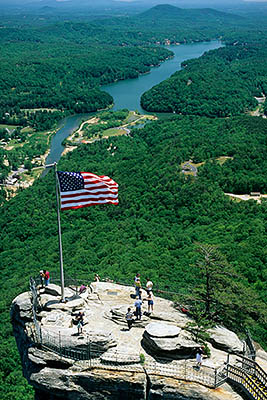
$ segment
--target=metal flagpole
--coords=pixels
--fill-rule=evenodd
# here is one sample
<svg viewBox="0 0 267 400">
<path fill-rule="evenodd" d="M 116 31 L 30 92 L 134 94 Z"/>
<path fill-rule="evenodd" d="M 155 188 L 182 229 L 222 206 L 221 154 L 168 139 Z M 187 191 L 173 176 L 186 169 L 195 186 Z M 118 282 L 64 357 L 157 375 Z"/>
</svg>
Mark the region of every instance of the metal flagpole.
<svg viewBox="0 0 267 400">
<path fill-rule="evenodd" d="M 59 196 L 59 192 L 58 194 L 59 188 L 57 174 L 57 164 L 56 162 L 54 163 L 55 171 L 56 188 L 57 206 L 58 228 L 59 245 L 60 263 L 60 270 L 61 290 L 61 301 L 64 302 L 65 302 L 64 290 L 64 279 L 63 260 L 62 248 L 61 231 L 60 212 L 60 207 Z"/>
</svg>

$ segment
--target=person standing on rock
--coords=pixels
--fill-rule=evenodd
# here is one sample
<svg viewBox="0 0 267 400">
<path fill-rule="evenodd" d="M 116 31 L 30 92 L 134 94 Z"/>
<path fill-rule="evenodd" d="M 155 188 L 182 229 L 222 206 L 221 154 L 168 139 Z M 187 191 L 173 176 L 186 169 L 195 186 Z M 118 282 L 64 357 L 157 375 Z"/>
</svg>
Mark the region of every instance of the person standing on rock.
<svg viewBox="0 0 267 400">
<path fill-rule="evenodd" d="M 153 312 L 154 302 L 153 298 L 153 294 L 152 291 L 149 291 L 147 299 L 148 303 L 148 313 L 149 313 Z"/>
<path fill-rule="evenodd" d="M 199 370 L 202 365 L 203 359 L 203 355 L 204 351 L 203 350 L 203 346 L 197 350 L 196 356 L 196 360 L 197 364 L 196 366 Z"/>
<path fill-rule="evenodd" d="M 147 282 L 146 285 L 146 289 L 148 296 L 149 294 L 149 292 L 152 291 L 153 286 L 153 282 L 148 278 L 146 278 Z"/>
<path fill-rule="evenodd" d="M 131 329 L 133 322 L 133 313 L 131 312 L 131 308 L 128 308 L 128 310 L 126 314 L 126 319 L 128 326 L 129 330 Z"/>
<path fill-rule="evenodd" d="M 40 270 L 40 274 L 39 272 L 40 278 L 40 282 L 42 289 L 44 286 L 44 278 L 45 274 L 44 276 L 44 270 Z"/>
<path fill-rule="evenodd" d="M 136 309 L 136 320 L 141 320 L 142 311 L 141 308 L 143 302 L 142 301 L 140 297 L 136 296 L 136 300 L 134 305 Z"/>
<path fill-rule="evenodd" d="M 44 278 L 45 287 L 46 286 L 48 286 L 50 282 L 50 275 L 49 271 L 45 270 L 43 270 Z"/>
<path fill-rule="evenodd" d="M 83 284 L 82 284 L 79 289 L 79 295 L 83 293 L 87 290 L 87 286 L 86 286 Z"/>
<path fill-rule="evenodd" d="M 79 312 L 77 316 L 76 317 L 76 318 L 78 322 L 77 326 L 78 330 L 78 336 L 81 332 L 82 333 L 83 328 L 84 324 L 84 319 L 83 321 L 84 316 L 84 312 Z"/>
<path fill-rule="evenodd" d="M 141 286 L 140 275 L 141 274 L 137 273 L 134 279 L 134 284 L 136 293 L 135 294 L 140 300 L 141 298 Z"/>
</svg>

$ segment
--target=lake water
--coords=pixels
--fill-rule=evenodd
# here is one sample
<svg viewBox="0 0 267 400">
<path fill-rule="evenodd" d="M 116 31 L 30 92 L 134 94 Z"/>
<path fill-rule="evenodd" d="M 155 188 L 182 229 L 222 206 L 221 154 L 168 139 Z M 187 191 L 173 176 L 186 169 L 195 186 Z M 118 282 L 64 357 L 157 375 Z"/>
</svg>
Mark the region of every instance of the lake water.
<svg viewBox="0 0 267 400">
<path fill-rule="evenodd" d="M 178 45 L 164 46 L 174 53 L 174 57 L 162 63 L 157 67 L 153 67 L 149 73 L 141 75 L 137 78 L 120 81 L 104 86 L 101 89 L 109 93 L 114 99 L 114 105 L 113 109 L 116 110 L 126 108 L 130 110 L 137 110 L 142 113 L 147 113 L 140 107 L 140 98 L 143 93 L 162 81 L 168 78 L 175 72 L 181 69 L 181 63 L 185 60 L 199 57 L 208 51 L 222 47 L 222 43 L 219 41 L 209 41 L 211 42 L 206 42 Z"/>
<path fill-rule="evenodd" d="M 111 94 L 114 99 L 114 110 L 126 108 L 130 110 L 137 110 L 142 113 L 147 113 L 140 107 L 140 98 L 143 93 L 170 76 L 176 71 L 181 69 L 181 63 L 185 60 L 199 57 L 206 52 L 223 46 L 220 41 L 213 41 L 209 42 L 205 42 L 179 45 L 180 46 L 165 46 L 174 53 L 174 57 L 160 64 L 160 66 L 152 68 L 150 73 L 142 75 L 135 79 L 128 79 L 123 81 L 119 81 L 102 87 L 101 89 Z M 62 145 L 63 140 L 72 134 L 79 126 L 83 119 L 87 119 L 96 113 L 89 114 L 79 114 L 65 118 L 60 124 L 60 128 L 51 140 L 50 152 L 46 160 L 46 164 L 58 162 L 64 149 Z M 42 174 L 45 175 L 46 171 Z"/>
</svg>

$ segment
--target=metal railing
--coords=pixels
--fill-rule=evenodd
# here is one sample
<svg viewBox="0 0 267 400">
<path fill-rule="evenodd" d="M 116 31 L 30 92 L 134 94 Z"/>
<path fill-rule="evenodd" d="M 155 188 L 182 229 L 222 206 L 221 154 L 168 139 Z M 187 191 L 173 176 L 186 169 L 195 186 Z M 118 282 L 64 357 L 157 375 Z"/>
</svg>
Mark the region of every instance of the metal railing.
<svg viewBox="0 0 267 400">
<path fill-rule="evenodd" d="M 266 388 L 267 388 L 267 375 L 265 371 L 253 360 L 249 358 L 245 357 L 241 357 L 237 359 L 237 363 L 241 364 L 241 369 L 245 371 L 251 376 L 255 377 L 256 380 L 260 383 Z"/>
<path fill-rule="evenodd" d="M 228 380 L 229 380 L 239 385 L 239 386 L 251 399 L 260 400 L 266 400 L 267 396 L 266 391 L 260 386 L 258 382 L 255 378 L 255 376 L 251 376 L 244 370 L 236 366 L 232 365 L 228 365 L 227 374 Z"/>
<path fill-rule="evenodd" d="M 33 278 L 30 278 L 30 288 L 32 295 L 32 310 L 33 320 L 35 328 L 35 333 L 34 331 L 35 336 L 34 340 L 38 343 L 42 341 L 42 337 L 41 328 L 39 323 L 37 319 L 37 313 L 39 305 L 38 297 L 38 293 L 35 281 Z"/>
<path fill-rule="evenodd" d="M 251 359 L 254 360 L 256 359 L 256 350 L 252 339 L 250 335 L 250 333 L 248 329 L 246 329 L 246 345 L 247 349 L 246 352 L 246 356 Z"/>
<path fill-rule="evenodd" d="M 159 375 L 187 381 L 195 382 L 214 389 L 226 381 L 225 366 L 217 368 L 209 367 L 203 365 L 200 369 L 195 366 L 195 361 L 189 360 L 175 360 L 159 357 L 155 359 L 150 357 L 142 362 L 139 354 L 125 353 L 120 352 L 116 348 L 104 349 L 91 341 L 90 335 L 84 336 L 84 340 L 79 349 L 71 346 L 70 337 L 67 335 L 63 335 L 59 332 L 54 335 L 42 329 L 42 342 L 38 343 L 42 348 L 53 352 L 63 357 L 85 364 L 87 368 L 95 368 L 133 372 L 141 372 L 145 370 L 148 375 Z"/>
<path fill-rule="evenodd" d="M 234 366 L 230 362 L 230 356 L 228 356 L 227 371 L 227 376 L 229 380 L 240 387 L 251 399 L 260 400 L 267 400 L 267 375 L 263 369 L 253 360 L 249 358 L 243 356 L 239 356 L 236 360 Z"/>
</svg>

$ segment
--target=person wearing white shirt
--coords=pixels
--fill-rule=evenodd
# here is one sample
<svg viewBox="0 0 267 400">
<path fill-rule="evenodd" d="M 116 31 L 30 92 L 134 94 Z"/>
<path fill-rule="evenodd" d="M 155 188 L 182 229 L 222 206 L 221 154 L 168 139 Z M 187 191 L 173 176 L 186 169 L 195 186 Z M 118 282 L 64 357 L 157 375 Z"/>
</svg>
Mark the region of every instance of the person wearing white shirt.
<svg viewBox="0 0 267 400">
<path fill-rule="evenodd" d="M 153 282 L 148 278 L 147 277 L 146 290 L 148 295 L 150 291 L 152 291 L 153 286 Z"/>
</svg>

